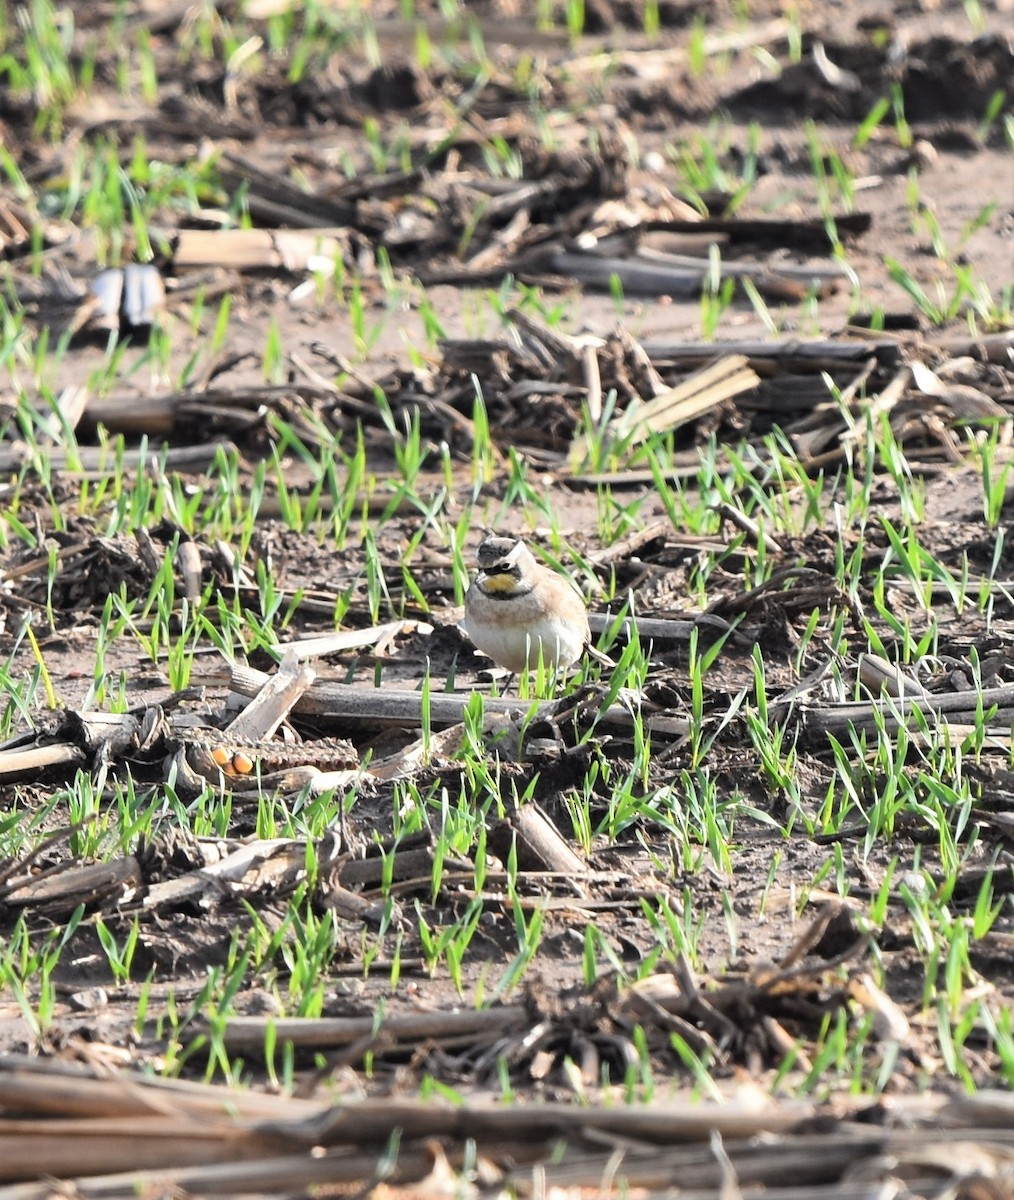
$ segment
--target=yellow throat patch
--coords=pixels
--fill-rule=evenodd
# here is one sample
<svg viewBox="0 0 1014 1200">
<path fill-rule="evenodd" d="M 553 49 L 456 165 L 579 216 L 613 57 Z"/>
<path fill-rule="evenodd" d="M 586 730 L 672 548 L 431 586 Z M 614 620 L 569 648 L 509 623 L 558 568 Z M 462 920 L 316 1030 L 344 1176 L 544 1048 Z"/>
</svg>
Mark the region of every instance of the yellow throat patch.
<svg viewBox="0 0 1014 1200">
<path fill-rule="evenodd" d="M 515 578 L 508 574 L 487 575 L 483 581 L 481 589 L 487 593 L 508 594 L 518 591 L 519 583 Z"/>
</svg>

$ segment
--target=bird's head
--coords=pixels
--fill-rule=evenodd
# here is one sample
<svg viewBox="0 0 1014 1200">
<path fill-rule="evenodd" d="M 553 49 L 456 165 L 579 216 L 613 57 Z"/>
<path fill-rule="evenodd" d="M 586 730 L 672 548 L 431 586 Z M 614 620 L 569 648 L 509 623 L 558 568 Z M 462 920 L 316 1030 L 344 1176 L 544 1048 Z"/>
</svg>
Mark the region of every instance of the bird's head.
<svg viewBox="0 0 1014 1200">
<path fill-rule="evenodd" d="M 520 539 L 508 536 L 488 535 L 480 545 L 477 552 L 480 585 L 486 593 L 512 593 L 526 590 L 530 585 L 530 573 L 535 562 L 525 543 Z"/>
</svg>

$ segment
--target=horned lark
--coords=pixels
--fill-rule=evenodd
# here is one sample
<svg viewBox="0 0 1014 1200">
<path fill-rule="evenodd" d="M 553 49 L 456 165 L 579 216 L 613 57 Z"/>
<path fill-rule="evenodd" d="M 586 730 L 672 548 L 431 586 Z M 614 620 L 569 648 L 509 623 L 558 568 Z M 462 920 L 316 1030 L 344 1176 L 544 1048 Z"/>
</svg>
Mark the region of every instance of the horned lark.
<svg viewBox="0 0 1014 1200">
<path fill-rule="evenodd" d="M 480 651 L 514 674 L 537 666 L 540 660 L 548 670 L 565 669 L 574 663 L 591 641 L 585 601 L 572 582 L 537 562 L 524 542 L 514 537 L 490 535 L 480 544 L 477 554 L 478 572 L 466 595 L 462 629 Z"/>
</svg>

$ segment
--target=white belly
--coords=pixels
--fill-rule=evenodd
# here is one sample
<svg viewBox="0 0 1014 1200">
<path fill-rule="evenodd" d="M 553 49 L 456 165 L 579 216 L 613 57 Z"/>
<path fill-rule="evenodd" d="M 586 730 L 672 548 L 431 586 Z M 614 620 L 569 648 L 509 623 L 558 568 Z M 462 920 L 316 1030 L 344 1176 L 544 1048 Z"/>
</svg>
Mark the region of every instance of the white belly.
<svg viewBox="0 0 1014 1200">
<path fill-rule="evenodd" d="M 466 617 L 462 627 L 478 649 L 511 672 L 518 673 L 528 667 L 534 669 L 541 660 L 547 669 L 552 670 L 568 667 L 578 659 L 584 649 L 585 631 L 561 621 L 545 618 L 531 623 L 524 628 L 508 628 L 490 623 L 476 628 L 474 623 Z"/>
</svg>

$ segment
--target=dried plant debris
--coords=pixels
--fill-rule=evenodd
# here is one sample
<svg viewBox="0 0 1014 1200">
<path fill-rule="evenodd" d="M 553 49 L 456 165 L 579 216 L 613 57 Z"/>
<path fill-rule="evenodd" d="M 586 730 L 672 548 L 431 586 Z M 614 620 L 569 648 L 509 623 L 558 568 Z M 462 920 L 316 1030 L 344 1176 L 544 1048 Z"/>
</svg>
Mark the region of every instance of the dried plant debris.
<svg viewBox="0 0 1014 1200">
<path fill-rule="evenodd" d="M 910 1194 L 1000 1197 L 1010 1188 L 1010 1108 L 1001 1094 L 864 1108 L 842 1096 L 819 1108 L 811 1103 L 775 1103 L 744 1092 L 708 1105 L 680 1100 L 650 1107 L 605 1105 L 513 1107 L 466 1100 L 459 1103 L 349 1099 L 338 1107 L 282 1094 L 232 1096 L 206 1084 L 166 1082 L 139 1075 L 110 1078 L 93 1057 L 84 1063 L 42 1063 L 25 1058 L 6 1061 L 0 1086 L 0 1104 L 19 1113 L 10 1123 L 4 1173 L 12 1196 L 43 1197 L 40 1164 L 85 1192 L 96 1186 L 114 1198 L 150 1185 L 226 1195 L 302 1191 L 338 1185 L 394 1196 L 449 1194 L 465 1186 L 464 1144 L 471 1143 L 473 1188 L 477 1154 L 482 1188 L 526 1192 L 542 1179 L 552 1188 L 594 1187 L 611 1195 L 641 1188 L 656 1194 L 715 1195 L 725 1179 L 772 1196 L 858 1196 L 903 1176 Z M 375 1181 L 374 1160 L 397 1127 L 400 1144 L 382 1184 Z"/>
<path fill-rule="evenodd" d="M 644 3 L 446 2 L 59 5 L 38 0 L 1 31 L 0 329 L 0 1198 L 158 1194 L 548 1197 L 993 1200 L 1013 1194 L 1014 968 L 1014 547 L 1014 336 L 1010 289 L 1011 45 L 1003 5 L 816 6 Z M 539 561 L 570 579 L 587 602 L 593 648 L 568 671 L 507 678 L 459 630 L 476 547 L 489 530 L 524 537 Z"/>
<path fill-rule="evenodd" d="M 1009 372 L 943 359 L 935 374 L 917 357 L 898 369 L 904 350 L 897 342 L 798 342 L 700 347 L 693 343 L 638 344 L 624 329 L 604 338 L 571 339 L 515 311 L 508 337 L 443 341 L 438 371 L 397 371 L 378 379 L 359 378 L 348 363 L 334 363 L 347 373 L 337 386 L 300 360 L 297 368 L 306 378 L 288 384 L 229 387 L 222 373 L 215 386 L 137 398 L 76 393 L 79 410 L 69 423 L 127 433 L 190 438 L 210 426 L 243 442 L 247 452 L 262 457 L 273 443 L 267 414 L 274 413 L 302 431 L 310 443 L 364 423 L 379 452 L 388 444 L 374 394 L 381 388 L 395 412 L 420 421 L 426 433 L 447 442 L 461 460 L 472 455 L 477 435 L 472 423 L 477 388 L 481 392 L 492 431 L 567 471 L 582 457 L 583 412 L 601 413 L 602 397 L 609 393 L 615 413 L 610 435 L 633 448 L 650 433 L 682 428 L 689 445 L 720 429 L 738 437 L 759 438 L 778 423 L 789 435 L 804 462 L 817 472 L 842 458 L 867 421 L 887 414 L 894 436 L 927 471 L 940 462 L 961 462 L 965 456 L 964 430 L 999 430 L 1004 444 L 1010 442 L 1011 414 L 1003 402 L 1014 387 Z M 194 462 L 214 453 L 214 444 L 194 445 Z M 26 457 L 15 448 L 7 452 L 12 463 Z M 963 382 L 942 382 L 962 370 Z"/>
</svg>

